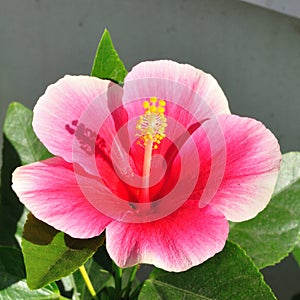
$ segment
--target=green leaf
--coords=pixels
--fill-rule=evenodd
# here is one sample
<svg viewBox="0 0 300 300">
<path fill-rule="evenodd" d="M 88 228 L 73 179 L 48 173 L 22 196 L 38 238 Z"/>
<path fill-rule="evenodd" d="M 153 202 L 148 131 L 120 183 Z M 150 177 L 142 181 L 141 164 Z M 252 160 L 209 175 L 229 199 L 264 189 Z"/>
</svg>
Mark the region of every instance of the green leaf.
<svg viewBox="0 0 300 300">
<path fill-rule="evenodd" d="M 38 161 L 48 158 L 52 156 L 48 151 L 41 143 L 36 136 L 33 130 L 32 125 L 33 112 L 21 104 L 16 102 L 14 102 L 9 105 L 7 113 L 4 124 L 4 131 L 5 137 L 9 140 L 11 144 L 15 149 L 20 157 L 22 165 L 27 164 Z"/>
<path fill-rule="evenodd" d="M 18 247 L 18 244 L 15 238 L 15 234 L 18 229 L 18 224 L 23 212 L 23 206 L 20 202 L 11 188 L 11 175 L 15 168 L 22 164 L 27 164 L 50 157 L 51 155 L 43 145 L 39 141 L 32 129 L 32 119 L 33 115 L 32 111 L 21 104 L 16 102 L 9 105 L 4 123 L 4 135 L 3 140 L 4 144 L 3 151 L 3 163 L 1 173 L 1 191 L 0 196 L 1 200 L 0 215 L 0 244 Z"/>
<path fill-rule="evenodd" d="M 230 232 L 229 239 L 240 245 L 254 261 L 259 268 L 263 268 L 279 262 L 291 252 L 299 239 L 300 227 L 300 152 L 292 152 L 284 155 L 279 176 L 272 199 L 266 209 L 255 218 L 246 222 L 238 223 L 233 224 Z"/>
<path fill-rule="evenodd" d="M 25 206 L 23 212 L 23 213 L 19 219 L 17 223 L 16 231 L 14 236 L 20 246 L 21 246 L 22 238 L 22 237 L 24 226 L 26 222 L 28 213 L 30 212 L 28 210 Z"/>
<path fill-rule="evenodd" d="M 31 291 L 28 287 L 25 280 L 25 268 L 21 251 L 15 248 L 7 247 L 0 246 L 0 300 L 32 299 L 40 300 L 43 299 L 64 299 L 60 296 L 58 288 L 55 283 L 53 283 L 45 288 L 34 291 Z"/>
<path fill-rule="evenodd" d="M 3 161 L 1 172 L 1 180 L 0 201 L 1 199 L 0 208 L 0 245 L 4 245 L 11 246 L 19 248 L 19 245 L 15 237 L 18 228 L 17 224 L 22 215 L 23 211 L 23 205 L 19 202 L 18 198 L 13 191 L 11 187 L 11 175 L 15 168 L 20 165 L 20 159 L 18 154 L 8 139 L 4 135 L 3 144 L 3 149 L 2 153 Z"/>
<path fill-rule="evenodd" d="M 12 247 L 0 246 L 0 279 L 1 277 L 0 284 L 0 290 L 2 290 L 11 285 L 14 283 L 18 282 L 20 280 L 25 278 L 25 268 L 21 251 Z"/>
<path fill-rule="evenodd" d="M 58 300 L 67 299 L 59 295 L 59 290 L 55 283 L 52 283 L 48 285 L 43 288 L 36 290 L 30 290 L 27 285 L 25 280 L 21 280 L 5 289 L 1 290 L 0 291 L 0 300 L 14 300 L 19 299 L 42 300 L 48 300 L 46 299 Z"/>
<path fill-rule="evenodd" d="M 179 288 L 177 288 L 172 285 L 167 284 L 163 282 L 154 280 L 146 280 L 139 296 L 139 299 L 144 300 L 150 299 L 153 300 L 169 299 L 196 300 L 207 300 L 211 298 L 209 298 L 198 295 L 187 290 L 183 290 Z"/>
<path fill-rule="evenodd" d="M 51 282 L 66 276 L 73 272 L 80 266 L 86 262 L 102 244 L 104 240 L 104 236 L 101 236 L 89 239 L 75 239 L 59 231 L 37 219 L 30 213 L 24 228 L 22 243 L 22 249 L 25 261 L 27 277 L 27 283 L 30 288 L 35 289 L 42 287 Z"/>
<path fill-rule="evenodd" d="M 123 63 L 113 45 L 109 32 L 105 29 L 101 39 L 99 43 L 97 51 L 95 57 L 91 73 L 91 75 L 102 79 L 108 79 L 113 81 L 117 83 L 123 83 L 124 79 L 127 74 L 127 71 Z"/>
<path fill-rule="evenodd" d="M 300 240 L 296 245 L 293 251 L 293 255 L 299 266 L 300 268 Z"/>
<path fill-rule="evenodd" d="M 187 271 L 180 273 L 169 273 L 163 270 L 155 269 L 151 274 L 150 279 L 146 280 L 139 296 L 140 300 L 167 299 L 193 299 L 236 300 L 243 300 L 247 299 L 256 300 L 261 300 L 276 299 L 269 287 L 264 281 L 262 275 L 252 261 L 240 247 L 228 241 L 223 251 L 204 263 Z"/>
</svg>

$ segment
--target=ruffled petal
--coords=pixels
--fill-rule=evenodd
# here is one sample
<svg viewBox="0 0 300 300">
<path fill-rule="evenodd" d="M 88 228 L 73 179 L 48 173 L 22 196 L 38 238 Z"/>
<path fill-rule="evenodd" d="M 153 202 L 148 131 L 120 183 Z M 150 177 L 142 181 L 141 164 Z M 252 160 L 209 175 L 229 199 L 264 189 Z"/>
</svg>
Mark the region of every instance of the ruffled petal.
<svg viewBox="0 0 300 300">
<path fill-rule="evenodd" d="M 214 77 L 188 64 L 180 64 L 176 62 L 167 60 L 160 60 L 158 61 L 151 61 L 143 62 L 135 66 L 128 74 L 125 79 L 124 91 L 125 101 L 128 99 L 139 99 L 145 97 L 150 97 L 155 96 L 165 100 L 173 101 L 179 97 L 180 99 L 179 103 L 190 112 L 194 113 L 201 101 L 206 103 L 202 103 L 201 111 L 206 105 L 211 114 L 230 114 L 227 99 Z"/>
<path fill-rule="evenodd" d="M 183 205 L 180 209 L 165 218 L 152 222 L 139 224 L 125 223 L 115 221 L 108 225 L 106 233 L 107 238 L 106 243 L 108 253 L 118 266 L 125 268 L 141 263 L 153 264 L 157 267 L 169 271 L 180 272 L 188 269 L 203 262 L 222 250 L 225 244 L 228 234 L 228 223 L 221 213 L 209 206 L 199 210 L 196 201 L 189 201 Z"/>
<path fill-rule="evenodd" d="M 96 98 L 102 95 L 107 91 L 110 81 L 98 79 L 98 78 L 86 76 L 70 76 L 68 75 L 48 87 L 44 95 L 40 97 L 34 109 L 33 128 L 38 137 L 50 152 L 55 155 L 60 156 L 69 162 L 73 162 L 73 140 L 75 133 L 79 126 L 81 131 L 87 131 L 86 135 L 93 132 L 80 121 L 82 115 Z M 92 111 L 94 115 L 90 116 L 92 120 L 101 114 L 108 114 L 107 110 Z M 90 145 L 82 145 L 86 147 Z"/>
<path fill-rule="evenodd" d="M 279 170 L 281 158 L 281 154 L 277 140 L 271 132 L 260 122 L 253 119 L 235 116 L 236 115 L 223 115 L 214 120 L 210 120 L 206 122 L 194 133 L 193 137 L 199 149 L 201 171 L 198 183 L 193 195 L 193 199 L 198 197 L 200 200 L 199 206 L 202 207 L 209 203 L 223 213 L 227 219 L 236 222 L 248 220 L 254 217 L 265 208 L 271 197 L 277 178 Z M 222 130 L 224 136 L 215 135 L 218 127 Z"/>
<path fill-rule="evenodd" d="M 111 221 L 111 219 L 103 214 L 87 201 L 81 190 L 83 188 L 92 190 L 96 185 L 92 178 L 87 178 L 88 187 L 79 186 L 74 172 L 72 164 L 66 162 L 58 157 L 20 167 L 15 170 L 13 174 L 13 188 L 23 204 L 38 218 L 57 229 L 66 233 L 75 238 L 89 238 L 100 235 Z"/>
</svg>

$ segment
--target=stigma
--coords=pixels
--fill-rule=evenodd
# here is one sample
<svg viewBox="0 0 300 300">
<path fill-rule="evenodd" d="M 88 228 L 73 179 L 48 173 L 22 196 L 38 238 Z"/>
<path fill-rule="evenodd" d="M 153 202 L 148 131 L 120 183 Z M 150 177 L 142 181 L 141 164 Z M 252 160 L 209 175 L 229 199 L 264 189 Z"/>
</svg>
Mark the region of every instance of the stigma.
<svg viewBox="0 0 300 300">
<path fill-rule="evenodd" d="M 166 102 L 163 100 L 158 100 L 157 97 L 152 97 L 147 101 L 143 101 L 143 107 L 145 110 L 144 114 L 140 116 L 136 126 L 138 132 L 137 136 L 139 136 L 141 140 L 137 142 L 143 146 L 147 146 L 150 143 L 153 149 L 158 149 L 158 146 L 166 135 L 165 134 L 165 129 L 167 126 L 167 120 L 165 116 L 165 112 Z"/>
</svg>

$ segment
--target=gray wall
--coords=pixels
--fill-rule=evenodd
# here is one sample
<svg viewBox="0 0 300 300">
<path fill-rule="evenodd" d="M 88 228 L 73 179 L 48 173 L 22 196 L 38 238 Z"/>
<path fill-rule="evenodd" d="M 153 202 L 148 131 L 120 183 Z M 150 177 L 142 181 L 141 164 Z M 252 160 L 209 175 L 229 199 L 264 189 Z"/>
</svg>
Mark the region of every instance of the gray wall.
<svg viewBox="0 0 300 300">
<path fill-rule="evenodd" d="M 150 59 L 167 58 L 190 63 L 211 73 L 218 79 L 228 97 L 233 113 L 251 116 L 263 121 L 279 137 L 283 152 L 300 149 L 300 127 L 298 119 L 300 114 L 300 20 L 245 3 L 231 0 L 172 0 L 144 2 L 137 0 L 118 1 L 114 0 L 101 1 L 91 0 L 50 0 L 0 0 L 0 83 L 1 121 L 9 101 L 17 100 L 31 107 L 49 84 L 55 81 L 66 73 L 76 74 L 89 73 L 99 38 L 105 26 L 109 29 L 116 46 L 128 69 L 140 61 Z"/>
<path fill-rule="evenodd" d="M 300 18 L 300 1 L 298 0 L 240 0 L 242 1 L 255 4 L 273 10 L 292 16 L 299 18 Z"/>
<path fill-rule="evenodd" d="M 8 102 L 17 100 L 32 108 L 38 98 L 49 84 L 66 74 L 88 74 L 91 68 L 93 57 L 101 34 L 105 27 L 109 28 L 115 45 L 129 70 L 139 61 L 164 58 L 190 63 L 211 73 L 217 78 L 228 97 L 232 112 L 237 114 L 253 117 L 262 121 L 272 130 L 279 139 L 283 152 L 300 149 L 300 20 L 236 0 L 178 0 L 152 1 L 130 0 L 125 1 L 109 0 L 50 0 L 0 0 L 0 119 L 2 124 Z M 300 274 L 295 264 L 291 259 L 281 266 L 281 273 L 272 272 L 268 277 L 273 282 L 275 290 L 281 290 L 280 299 L 291 299 L 291 295 L 300 291 L 299 284 Z"/>
</svg>

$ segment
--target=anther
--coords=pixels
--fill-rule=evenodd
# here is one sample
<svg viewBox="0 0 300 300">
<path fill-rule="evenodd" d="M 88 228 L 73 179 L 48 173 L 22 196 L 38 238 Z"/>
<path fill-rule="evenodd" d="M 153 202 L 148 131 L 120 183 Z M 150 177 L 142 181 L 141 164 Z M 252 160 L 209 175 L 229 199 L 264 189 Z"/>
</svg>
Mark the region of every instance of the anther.
<svg viewBox="0 0 300 300">
<path fill-rule="evenodd" d="M 137 135 L 141 138 L 142 142 L 143 143 L 139 142 L 140 145 L 146 146 L 147 143 L 151 141 L 153 149 L 158 149 L 158 145 L 165 136 L 165 129 L 167 125 L 167 120 L 164 114 L 165 112 L 166 102 L 163 100 L 158 100 L 157 97 L 150 97 L 148 101 L 143 101 L 143 108 L 145 109 L 144 114 L 140 116 L 137 123 L 136 128 L 139 132 Z"/>
</svg>

